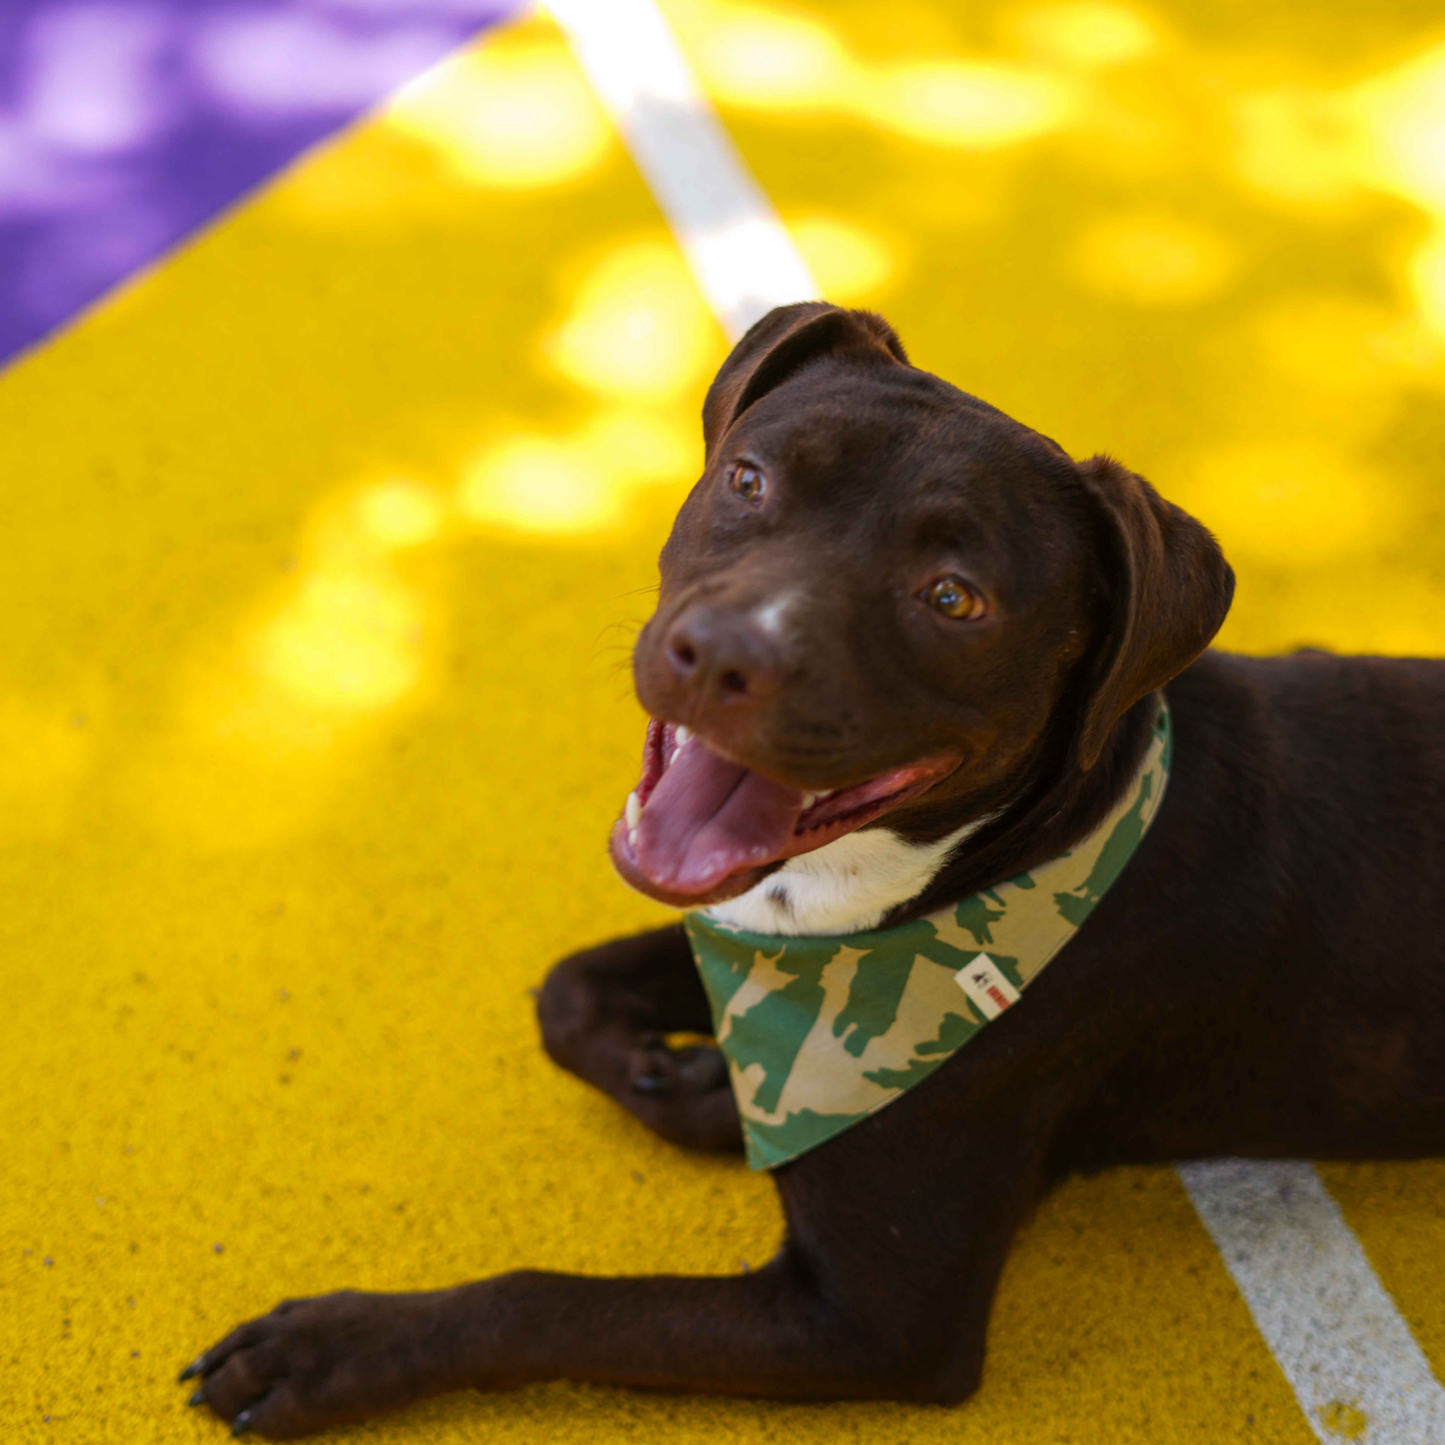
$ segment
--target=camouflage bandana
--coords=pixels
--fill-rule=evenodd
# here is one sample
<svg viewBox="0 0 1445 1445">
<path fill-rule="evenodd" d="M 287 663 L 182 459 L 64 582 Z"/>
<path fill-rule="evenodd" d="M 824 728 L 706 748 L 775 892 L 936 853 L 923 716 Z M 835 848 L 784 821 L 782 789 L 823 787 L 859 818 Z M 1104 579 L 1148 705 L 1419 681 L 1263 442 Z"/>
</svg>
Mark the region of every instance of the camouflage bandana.
<svg viewBox="0 0 1445 1445">
<path fill-rule="evenodd" d="M 1171 748 L 1169 713 L 1162 701 L 1148 750 L 1133 788 L 1093 833 L 1068 853 L 921 919 L 888 929 L 828 937 L 796 937 L 731 931 L 698 911 L 684 921 L 711 1007 L 716 1037 L 728 1063 L 752 1169 L 771 1169 L 795 1158 L 890 1103 L 930 1074 L 1018 998 L 1086 919 L 1131 858 L 1155 814 L 1168 778 Z"/>
</svg>

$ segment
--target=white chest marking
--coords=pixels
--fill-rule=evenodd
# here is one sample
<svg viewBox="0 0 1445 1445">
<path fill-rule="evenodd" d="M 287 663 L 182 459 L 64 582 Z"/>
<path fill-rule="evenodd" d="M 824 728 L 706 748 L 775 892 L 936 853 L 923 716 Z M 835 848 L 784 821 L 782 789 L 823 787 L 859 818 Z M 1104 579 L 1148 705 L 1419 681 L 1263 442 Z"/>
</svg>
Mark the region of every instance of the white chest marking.
<svg viewBox="0 0 1445 1445">
<path fill-rule="evenodd" d="M 746 893 L 703 910 L 712 918 L 728 927 L 758 933 L 796 936 L 844 934 L 874 928 L 891 909 L 920 895 L 942 867 L 955 847 L 990 819 L 975 819 L 936 842 L 915 846 L 885 827 L 849 834 L 813 852 L 793 858 Z"/>
</svg>

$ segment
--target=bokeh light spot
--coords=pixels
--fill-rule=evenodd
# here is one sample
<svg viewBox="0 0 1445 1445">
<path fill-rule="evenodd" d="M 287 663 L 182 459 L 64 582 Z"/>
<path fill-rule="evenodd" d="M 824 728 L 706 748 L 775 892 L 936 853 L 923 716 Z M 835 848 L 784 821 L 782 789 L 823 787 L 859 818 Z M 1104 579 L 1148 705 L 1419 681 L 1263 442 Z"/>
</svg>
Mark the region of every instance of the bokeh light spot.
<svg viewBox="0 0 1445 1445">
<path fill-rule="evenodd" d="M 1333 205 L 1347 200 L 1358 193 L 1359 183 L 1352 160 L 1355 126 L 1348 112 L 1333 94 L 1286 88 L 1254 92 L 1240 97 L 1232 107 L 1236 139 L 1235 164 L 1241 177 L 1253 188 L 1285 201 L 1314 205 Z"/>
<path fill-rule="evenodd" d="M 1276 372 L 1294 382 L 1329 393 L 1353 395 L 1393 391 L 1405 376 L 1422 374 L 1440 363 L 1441 345 L 1412 317 L 1401 318 L 1348 294 L 1291 297 L 1263 315 L 1257 327 L 1264 359 Z"/>
<path fill-rule="evenodd" d="M 1158 35 L 1149 21 L 1135 10 L 1103 0 L 1068 0 L 1064 3 L 1048 5 L 1026 11 L 1016 18 L 1010 29 L 1032 51 L 1057 62 L 1088 68 L 1105 67 L 1137 60 L 1149 55 L 1158 47 Z"/>
<path fill-rule="evenodd" d="M 691 417 L 681 418 L 675 410 L 657 412 L 613 406 L 598 413 L 579 433 L 573 445 L 587 457 L 592 470 L 609 475 L 625 485 L 691 482 L 701 467 L 701 444 Z"/>
<path fill-rule="evenodd" d="M 382 546 L 407 547 L 430 541 L 438 536 L 444 520 L 444 503 L 433 489 L 423 484 L 405 479 L 392 479 L 364 490 L 358 497 L 358 511 L 367 534 Z"/>
<path fill-rule="evenodd" d="M 63 829 L 72 796 L 89 767 L 91 756 L 91 732 L 86 719 L 68 711 L 63 705 L 17 694 L 0 697 L 0 838 L 47 836 Z"/>
<path fill-rule="evenodd" d="M 1359 85 L 1350 95 L 1351 108 L 1364 130 L 1360 179 L 1408 199 L 1433 219 L 1433 231 L 1406 265 L 1406 274 L 1425 322 L 1439 336 L 1445 339 L 1445 44 L 1438 44 L 1389 72 Z"/>
<path fill-rule="evenodd" d="M 464 52 L 427 72 L 398 93 L 384 118 L 387 126 L 431 147 L 456 176 L 470 183 L 509 188 L 549 186 L 572 180 L 592 170 L 607 154 L 613 142 L 612 128 L 565 45 L 555 39 L 495 41 L 480 49 Z"/>
<path fill-rule="evenodd" d="M 1351 93 L 1351 109 L 1363 124 L 1372 140 L 1367 165 L 1369 178 L 1412 198 L 1422 207 L 1445 219 L 1445 43 L 1426 51 L 1392 71 L 1361 84 Z"/>
<path fill-rule="evenodd" d="M 852 73 L 851 58 L 832 32 L 822 25 L 801 16 L 750 7 L 730 7 L 709 29 L 698 56 L 709 88 L 721 101 L 763 108 L 789 109 L 834 104 L 845 98 Z"/>
<path fill-rule="evenodd" d="M 983 149 L 1024 141 L 1057 128 L 1072 115 L 1074 95 L 1062 81 L 1035 71 L 1002 64 L 956 60 L 908 62 L 885 70 L 869 92 L 869 105 L 874 121 L 916 140 L 963 149 Z"/>
<path fill-rule="evenodd" d="M 62 151 L 98 156 L 133 150 L 167 129 L 177 107 L 156 79 L 163 66 L 168 38 L 164 14 L 159 7 L 80 3 L 36 8 L 27 40 L 31 51 L 26 117 L 32 136 Z"/>
<path fill-rule="evenodd" d="M 1440 339 L 1445 340 L 1445 228 L 1441 228 L 1408 262 L 1407 273 L 1423 320 Z"/>
<path fill-rule="evenodd" d="M 569 315 L 544 346 L 556 370 L 581 387 L 608 398 L 655 403 L 677 398 L 695 387 L 713 359 L 717 336 L 716 325 L 700 294 L 695 281 L 675 247 L 665 242 L 649 240 L 622 246 L 606 255 L 582 282 Z"/>
<path fill-rule="evenodd" d="M 856 224 L 825 216 L 812 216 L 789 223 L 789 230 L 800 253 L 818 283 L 822 295 L 831 300 L 852 303 L 871 299 L 893 279 L 898 268 L 894 249 L 874 232 Z"/>
<path fill-rule="evenodd" d="M 1179 305 L 1198 301 L 1217 293 L 1231 277 L 1234 268 L 1231 250 L 1223 239 L 1192 222 L 1162 213 L 1138 212 L 1108 217 L 1087 228 L 1078 241 L 1070 264 L 1075 277 L 1089 289 L 1104 296 L 1148 306 Z"/>
<path fill-rule="evenodd" d="M 1394 538 L 1403 516 L 1398 496 L 1385 478 L 1311 439 L 1234 445 L 1204 455 L 1194 468 L 1194 484 L 1183 501 L 1217 531 L 1226 554 L 1257 562 L 1309 566 L 1368 552 Z"/>
<path fill-rule="evenodd" d="M 576 430 L 563 434 L 513 433 L 481 449 L 465 468 L 456 493 L 457 512 L 465 522 L 535 536 L 573 537 L 614 529 L 625 520 L 630 503 L 640 489 L 664 484 L 680 489 L 693 480 L 701 466 L 701 450 L 693 427 L 685 425 L 675 409 L 657 411 L 625 407 L 604 407 Z"/>
<path fill-rule="evenodd" d="M 472 522 L 528 533 L 567 535 L 591 532 L 614 525 L 621 517 L 621 488 L 588 462 L 584 453 L 562 441 L 535 434 L 512 437 L 485 453 L 467 469 L 457 493 L 459 513 Z"/>
<path fill-rule="evenodd" d="M 417 680 L 420 662 L 415 653 L 421 616 L 413 600 L 397 582 L 380 574 L 321 571 L 303 579 L 289 605 L 256 633 L 254 653 L 259 674 L 292 698 L 347 710 L 369 711 L 397 702 Z"/>
<path fill-rule="evenodd" d="M 1340 203 L 1358 196 L 1365 188 L 1395 195 L 1418 207 L 1433 222 L 1430 231 L 1403 269 L 1426 325 L 1445 339 L 1445 45 L 1436 44 L 1392 69 L 1343 90 L 1276 89 L 1243 97 L 1234 110 L 1238 136 L 1237 168 L 1246 183 L 1288 201 Z"/>
</svg>

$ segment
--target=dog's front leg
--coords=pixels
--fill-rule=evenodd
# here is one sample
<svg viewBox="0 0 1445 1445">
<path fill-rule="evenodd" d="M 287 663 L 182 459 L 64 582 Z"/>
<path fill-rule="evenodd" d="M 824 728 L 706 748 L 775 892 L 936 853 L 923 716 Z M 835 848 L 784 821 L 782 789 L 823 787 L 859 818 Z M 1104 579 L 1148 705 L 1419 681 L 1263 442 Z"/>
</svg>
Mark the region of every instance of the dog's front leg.
<svg viewBox="0 0 1445 1445">
<path fill-rule="evenodd" d="M 668 1047 L 667 1034 L 710 1032 L 711 1024 L 708 1003 L 681 924 L 618 940 L 569 956 L 551 969 L 537 1000 L 543 1043 L 553 1060 L 614 1098 L 650 1128 L 673 1143 L 706 1150 L 740 1150 L 741 1130 L 724 1060 L 716 1047 L 694 1044 L 678 1049 Z"/>
<path fill-rule="evenodd" d="M 728 1278 L 599 1279 L 525 1271 L 422 1296 L 341 1293 L 288 1303 L 248 1324 L 200 1358 L 204 1380 L 193 1400 L 208 1405 L 235 1430 L 279 1439 L 300 1437 L 339 1423 L 360 1420 L 431 1395 L 469 1387 L 490 1390 L 561 1378 L 653 1388 L 815 1398 L 897 1393 L 899 1381 L 882 1376 L 877 1355 L 797 1279 L 788 1263 L 776 1261 L 753 1274 Z"/>
<path fill-rule="evenodd" d="M 650 1388 L 790 1398 L 875 1398 L 951 1402 L 969 1395 L 979 1381 L 989 1305 L 1008 1244 L 1036 1189 L 1040 1135 L 1020 1118 L 993 1120 L 985 1132 L 917 1101 L 924 1087 L 777 1173 L 789 1228 L 779 1256 L 762 1270 L 736 1277 L 600 1279 L 527 1271 L 426 1294 L 388 1295 L 345 1293 L 289 1303 L 235 1331 L 191 1367 L 203 1382 L 195 1397 L 237 1428 L 277 1439 L 293 1438 L 455 1388 L 497 1389 L 558 1378 Z"/>
</svg>

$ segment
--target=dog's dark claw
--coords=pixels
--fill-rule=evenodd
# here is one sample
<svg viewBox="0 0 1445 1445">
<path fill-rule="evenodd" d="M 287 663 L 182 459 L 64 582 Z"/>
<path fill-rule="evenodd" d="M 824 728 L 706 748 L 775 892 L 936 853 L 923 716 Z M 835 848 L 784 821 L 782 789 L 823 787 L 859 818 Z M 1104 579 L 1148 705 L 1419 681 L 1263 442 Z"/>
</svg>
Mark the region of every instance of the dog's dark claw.
<svg viewBox="0 0 1445 1445">
<path fill-rule="evenodd" d="M 243 1410 L 232 1420 L 231 1432 L 234 1437 L 238 1437 L 247 1433 L 250 1426 L 250 1410 Z"/>
<path fill-rule="evenodd" d="M 194 1407 L 199 1406 L 204 1403 L 204 1388 L 197 1388 L 189 1398 L 187 1402 L 189 1406 Z"/>
<path fill-rule="evenodd" d="M 632 1088 L 634 1092 L 646 1094 L 660 1094 L 670 1092 L 672 1087 L 671 1081 L 662 1075 L 656 1074 L 640 1074 L 632 1082 Z"/>
<path fill-rule="evenodd" d="M 196 1358 L 181 1371 L 176 1383 L 183 1383 L 200 1374 L 204 1356 Z"/>
</svg>

